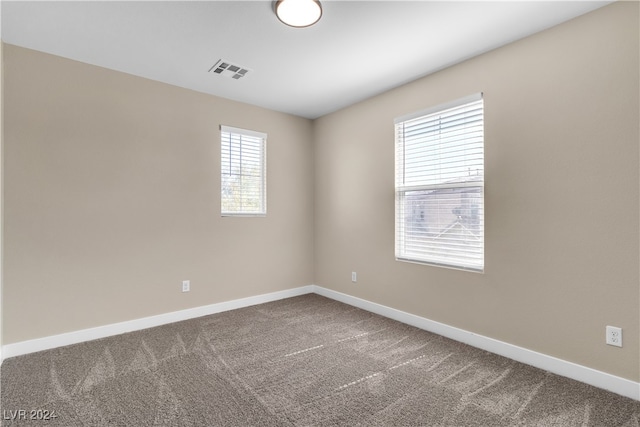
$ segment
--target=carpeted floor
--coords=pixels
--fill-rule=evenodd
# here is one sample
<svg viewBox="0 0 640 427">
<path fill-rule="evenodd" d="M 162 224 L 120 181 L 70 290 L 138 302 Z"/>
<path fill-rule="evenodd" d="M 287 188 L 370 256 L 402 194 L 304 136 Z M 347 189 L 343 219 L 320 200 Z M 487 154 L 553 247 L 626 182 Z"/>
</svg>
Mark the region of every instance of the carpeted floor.
<svg viewBox="0 0 640 427">
<path fill-rule="evenodd" d="M 8 359 L 2 364 L 1 383 L 2 425 L 77 426 L 530 426 L 640 426 L 640 403 L 590 386 L 536 369 L 335 301 L 311 294 L 85 343 Z M 36 419 L 54 415 L 48 422 Z"/>
</svg>

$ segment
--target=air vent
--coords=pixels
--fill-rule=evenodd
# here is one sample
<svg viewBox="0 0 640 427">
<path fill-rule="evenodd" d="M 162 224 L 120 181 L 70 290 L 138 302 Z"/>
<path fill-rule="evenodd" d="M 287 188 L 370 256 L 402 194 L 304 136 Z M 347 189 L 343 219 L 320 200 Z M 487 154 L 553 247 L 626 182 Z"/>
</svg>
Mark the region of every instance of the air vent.
<svg viewBox="0 0 640 427">
<path fill-rule="evenodd" d="M 246 75 L 250 71 L 249 69 L 232 63 L 232 62 L 221 59 L 216 62 L 216 63 L 208 72 L 212 73 L 238 80 Z"/>
</svg>

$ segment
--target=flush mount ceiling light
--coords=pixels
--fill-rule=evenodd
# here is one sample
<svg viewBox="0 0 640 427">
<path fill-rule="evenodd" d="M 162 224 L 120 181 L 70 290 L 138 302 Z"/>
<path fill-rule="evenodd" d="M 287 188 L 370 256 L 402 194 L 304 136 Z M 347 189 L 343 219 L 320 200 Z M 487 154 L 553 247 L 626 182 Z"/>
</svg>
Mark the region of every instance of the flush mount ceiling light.
<svg viewBox="0 0 640 427">
<path fill-rule="evenodd" d="M 275 11 L 277 16 L 280 21 L 287 25 L 298 28 L 307 27 L 316 23 L 322 17 L 322 7 L 319 0 L 277 0 L 275 7 Z"/>
</svg>

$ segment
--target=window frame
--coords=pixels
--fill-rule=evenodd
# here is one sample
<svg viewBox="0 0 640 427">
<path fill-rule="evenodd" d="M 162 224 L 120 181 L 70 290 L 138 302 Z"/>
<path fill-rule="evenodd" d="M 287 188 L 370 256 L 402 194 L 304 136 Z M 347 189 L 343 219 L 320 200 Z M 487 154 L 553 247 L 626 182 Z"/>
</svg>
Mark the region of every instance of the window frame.
<svg viewBox="0 0 640 427">
<path fill-rule="evenodd" d="M 220 125 L 220 180 L 220 212 L 222 217 L 265 217 L 267 214 L 267 133 L 224 125 Z M 257 211 L 245 209 L 241 208 L 237 210 L 225 209 L 225 201 L 224 197 L 225 189 L 225 152 L 224 154 L 225 144 L 229 145 L 230 152 L 235 138 L 239 138 L 240 145 L 243 143 L 243 137 L 254 144 L 259 140 L 258 147 L 259 145 L 258 154 L 255 158 L 259 160 L 260 180 L 259 190 L 257 200 L 259 207 Z M 240 153 L 240 168 L 243 169 L 242 156 Z M 227 159 L 232 162 L 232 157 L 230 153 Z M 236 148 L 242 153 L 242 146 Z M 241 172 L 239 177 L 247 176 Z M 225 134 L 229 135 L 228 139 L 225 139 Z M 240 196 L 243 201 L 245 196 Z"/>
<path fill-rule="evenodd" d="M 395 174 L 395 256 L 397 261 L 401 261 L 482 273 L 485 267 L 485 257 L 484 248 L 485 244 L 484 191 L 485 176 L 484 171 L 485 142 L 484 137 L 484 101 L 483 93 L 477 93 L 472 95 L 399 117 L 394 120 Z M 410 182 L 406 175 L 407 161 L 408 155 L 405 150 L 407 145 L 405 138 L 404 127 L 400 131 L 399 127 L 411 121 L 419 121 L 424 118 L 424 125 L 434 121 L 439 117 L 454 109 L 461 109 L 475 104 L 480 104 L 481 148 L 481 169 L 476 169 L 476 177 L 469 173 L 469 178 L 447 182 L 427 183 L 425 177 L 422 183 Z M 467 197 L 471 198 L 476 202 L 480 199 L 477 224 L 478 230 L 479 249 L 469 249 L 460 251 L 452 251 L 450 247 L 461 242 L 462 238 L 457 237 L 449 243 L 440 242 L 436 245 L 426 237 L 422 243 L 414 236 L 409 237 L 411 232 L 419 234 L 415 226 L 410 224 L 408 207 L 413 207 L 407 197 L 409 193 L 415 198 L 423 197 L 423 202 L 436 204 L 441 209 L 436 191 L 439 193 L 449 191 L 453 194 L 460 193 L 460 201 Z M 410 158 L 426 162 L 436 160 L 423 155 Z M 443 169 L 442 164 L 431 169 L 424 167 L 422 169 L 442 173 Z M 446 163 L 449 167 L 453 166 L 461 168 L 464 161 Z M 419 196 L 419 191 L 432 193 L 427 196 Z M 464 147 L 467 147 L 467 133 L 465 132 Z M 421 249 L 430 254 L 419 254 Z M 422 221 L 425 208 L 422 208 L 421 219 Z M 430 178 L 436 174 L 425 173 Z M 458 214 L 451 209 L 452 216 Z M 447 254 L 447 251 L 454 252 L 455 255 Z M 444 227 L 439 235 L 445 234 Z M 464 129 L 463 125 L 454 129 Z M 435 193 L 436 198 L 428 198 Z M 464 217 L 458 216 L 457 222 Z M 464 196 L 465 189 L 470 189 Z M 479 196 L 474 192 L 479 192 Z"/>
</svg>

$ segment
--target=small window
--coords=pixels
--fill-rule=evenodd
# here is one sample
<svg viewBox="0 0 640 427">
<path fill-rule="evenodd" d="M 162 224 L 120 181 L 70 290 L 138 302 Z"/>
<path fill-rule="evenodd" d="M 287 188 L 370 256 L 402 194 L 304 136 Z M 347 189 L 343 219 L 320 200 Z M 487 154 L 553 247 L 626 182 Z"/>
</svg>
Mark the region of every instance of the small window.
<svg viewBox="0 0 640 427">
<path fill-rule="evenodd" d="M 263 133 L 225 126 L 221 126 L 221 216 L 266 216 L 266 143 L 267 135 Z"/>
<path fill-rule="evenodd" d="M 396 179 L 395 190 L 396 231 L 395 242 L 396 259 L 477 271 L 484 270 L 484 126 L 482 93 L 470 97 L 399 118 L 395 120 Z"/>
</svg>

